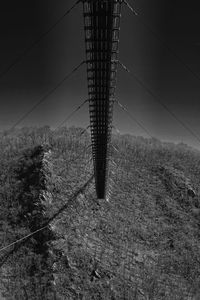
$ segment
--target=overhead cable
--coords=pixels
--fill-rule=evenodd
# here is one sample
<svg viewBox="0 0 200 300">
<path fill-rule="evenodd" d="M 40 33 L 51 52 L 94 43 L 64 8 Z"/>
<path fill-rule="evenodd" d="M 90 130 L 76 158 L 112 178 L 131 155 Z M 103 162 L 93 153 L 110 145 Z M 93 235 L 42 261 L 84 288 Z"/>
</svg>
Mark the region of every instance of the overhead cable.
<svg viewBox="0 0 200 300">
<path fill-rule="evenodd" d="M 33 232 L 32 232 L 29 234 L 13 242 L 1 248 L 0 247 L 0 252 L 1 252 L 7 249 L 8 248 L 9 248 L 14 245 L 21 242 L 26 239 L 30 238 L 32 236 L 48 227 L 49 223 L 48 225 L 46 225 L 38 229 Z"/>
<path fill-rule="evenodd" d="M 80 134 L 81 137 L 86 131 L 87 133 L 87 131 L 90 127 L 90 125 L 89 125 L 83 130 L 82 131 Z"/>
<path fill-rule="evenodd" d="M 117 134 L 121 134 L 120 130 L 114 125 L 112 127 L 114 128 Z"/>
<path fill-rule="evenodd" d="M 136 124 L 144 130 L 142 131 L 146 131 L 145 132 L 149 137 L 153 138 L 153 137 L 149 132 L 144 126 L 145 125 L 140 124 L 142 123 L 140 122 L 130 113 L 128 109 L 117 100 L 115 102 L 117 103 L 119 107 L 123 109 Z"/>
<path fill-rule="evenodd" d="M 80 104 L 82 105 L 80 105 L 69 114 L 56 128 L 55 130 L 60 128 L 68 121 L 69 121 L 70 118 L 80 109 L 81 109 L 88 100 L 88 99 L 84 101 Z M 86 130 L 86 129 L 80 133 L 80 137 Z"/>
<path fill-rule="evenodd" d="M 132 6 L 125 0 L 123 0 L 123 2 L 134 14 L 135 15 L 137 16 L 138 14 L 136 10 L 132 8 Z"/>
<path fill-rule="evenodd" d="M 138 77 L 135 73 L 131 72 L 130 71 L 129 69 L 120 62 L 119 63 L 130 75 L 132 77 L 141 85 L 141 87 L 149 93 L 155 101 L 159 103 L 172 117 L 188 132 L 200 143 L 200 137 L 191 129 L 189 125 L 182 121 L 173 111 L 169 109 L 169 107 L 160 100 L 160 96 L 159 96 L 154 92 L 144 83 L 142 79 Z"/>
<path fill-rule="evenodd" d="M 18 125 L 29 115 L 40 105 L 52 94 L 67 80 L 86 62 L 84 61 L 83 61 L 77 66 L 69 73 L 53 88 L 45 95 L 35 104 L 24 114 L 18 119 L 10 129 L 12 130 L 13 129 Z"/>
<path fill-rule="evenodd" d="M 82 187 L 78 189 L 68 201 L 65 205 L 64 205 L 47 221 L 45 225 L 31 233 L 17 240 L 12 243 L 1 248 L 0 247 L 0 252 L 1 252 L 7 249 L 12 246 L 20 243 L 21 242 L 27 241 L 31 237 L 40 231 L 44 230 L 45 228 L 49 226 L 49 224 L 57 218 L 63 211 L 67 209 L 80 194 L 84 192 L 87 187 L 92 181 L 94 177 L 94 175 L 93 174 Z M 6 254 L 6 260 L 7 260 L 11 253 L 12 255 L 13 253 L 14 248 L 13 250 Z M 4 262 L 2 263 L 1 261 L 0 265 L 1 268 L 4 263 L 5 263 L 4 256 L 3 259 L 0 260 Z M 17 250 L 19 249 L 18 247 Z"/>
<path fill-rule="evenodd" d="M 59 24 L 72 10 L 80 1 L 81 0 L 77 0 L 75 4 L 62 15 L 51 27 L 40 36 L 26 49 L 6 68 L 1 74 L 0 72 L 0 79 L 5 75 L 18 63 L 34 48 L 40 43 L 42 39 L 43 39 Z"/>
</svg>

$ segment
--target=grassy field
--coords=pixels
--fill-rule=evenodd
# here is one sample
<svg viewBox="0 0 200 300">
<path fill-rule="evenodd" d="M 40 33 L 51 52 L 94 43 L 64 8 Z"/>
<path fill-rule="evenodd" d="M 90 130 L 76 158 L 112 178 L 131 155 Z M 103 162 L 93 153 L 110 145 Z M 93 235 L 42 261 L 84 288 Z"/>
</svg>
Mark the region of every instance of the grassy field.
<svg viewBox="0 0 200 300">
<path fill-rule="evenodd" d="M 200 250 L 200 203 L 199 199 L 200 169 L 200 152 L 183 144 L 163 143 L 155 139 L 148 139 L 126 135 L 112 137 L 113 144 L 109 168 L 108 195 L 106 200 L 95 199 L 94 183 L 89 185 L 52 224 L 51 229 L 56 236 L 48 245 L 49 261 L 42 268 L 38 264 L 37 274 L 45 276 L 44 268 L 51 270 L 53 278 L 50 294 L 45 293 L 45 280 L 40 279 L 40 294 L 31 290 L 31 282 L 36 282 L 36 273 L 25 273 L 26 245 L 12 255 L 2 269 L 11 277 L 3 280 L 6 285 L 6 299 L 53 299 L 117 299 L 170 299 L 195 299 L 200 291 L 200 262 L 199 258 Z M 46 217 L 50 216 L 66 203 L 77 189 L 83 185 L 93 172 L 91 159 L 90 138 L 87 133 L 80 135 L 82 130 L 78 128 L 62 129 L 55 133 L 47 127 L 36 129 L 23 129 L 1 136 L 1 195 L 13 203 L 21 199 L 11 192 L 16 184 L 16 176 L 11 167 L 20 168 L 28 162 L 29 171 L 36 172 L 40 167 L 46 184 L 35 193 L 36 185 L 31 185 L 31 202 L 42 194 Z M 1 232 L 1 239 L 6 244 L 24 235 L 25 232 L 30 232 L 30 224 L 26 222 L 18 226 L 13 234 L 11 222 L 24 208 L 13 204 L 16 211 L 9 214 L 4 207 L 3 223 L 9 229 L 6 236 Z M 33 156 L 29 149 L 33 149 L 38 145 L 48 145 L 48 149 L 41 158 L 35 151 Z M 29 244 L 29 249 L 37 262 L 41 255 L 34 246 L 37 240 L 37 236 Z M 9 175 L 9 180 L 5 178 L 5 169 Z M 24 288 L 30 293 L 26 298 Z M 14 286 L 12 275 L 16 274 Z M 27 187 L 31 182 L 25 181 Z M 22 184 L 19 189 L 24 189 Z M 38 165 L 40 158 L 42 163 Z M 30 197 L 30 187 L 28 197 Z"/>
</svg>

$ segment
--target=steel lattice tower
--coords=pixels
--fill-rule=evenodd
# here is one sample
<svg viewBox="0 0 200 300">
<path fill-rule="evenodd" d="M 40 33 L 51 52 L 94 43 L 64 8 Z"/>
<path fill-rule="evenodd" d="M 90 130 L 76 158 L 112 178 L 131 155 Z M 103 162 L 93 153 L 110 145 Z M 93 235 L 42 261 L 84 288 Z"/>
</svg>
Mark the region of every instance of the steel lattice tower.
<svg viewBox="0 0 200 300">
<path fill-rule="evenodd" d="M 105 198 L 108 189 L 108 185 L 107 181 L 108 173 L 112 127 L 113 111 L 113 107 L 115 96 L 118 61 L 119 43 L 120 20 L 121 14 L 121 0 L 83 0 L 84 25 L 85 35 L 86 58 L 89 101 L 90 126 L 91 132 L 92 150 L 97 198 Z"/>
</svg>

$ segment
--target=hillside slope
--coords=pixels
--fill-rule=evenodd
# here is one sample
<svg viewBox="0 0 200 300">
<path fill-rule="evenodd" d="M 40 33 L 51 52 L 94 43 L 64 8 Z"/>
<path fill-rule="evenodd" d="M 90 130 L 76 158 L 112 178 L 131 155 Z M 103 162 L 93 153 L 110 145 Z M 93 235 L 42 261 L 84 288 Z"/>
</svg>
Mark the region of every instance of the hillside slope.
<svg viewBox="0 0 200 300">
<path fill-rule="evenodd" d="M 155 139 L 147 139 L 127 135 L 121 136 L 113 136 L 113 150 L 109 176 L 110 192 L 107 200 L 96 200 L 94 186 L 90 185 L 84 194 L 81 194 L 59 218 L 52 228 L 60 238 L 54 242 L 54 248 L 62 252 L 59 261 L 54 264 L 54 270 L 55 288 L 57 292 L 57 299 L 103 299 L 107 300 L 136 299 L 199 299 L 200 289 L 200 207 L 199 194 L 200 172 L 200 152 L 183 144 L 176 145 L 168 143 L 162 143 Z M 67 201 L 76 189 L 86 182 L 92 172 L 91 154 L 89 135 L 76 128 L 67 129 L 63 128 L 54 134 L 48 127 L 37 129 L 23 129 L 8 135 L 3 134 L 0 145 L 1 153 L 1 182 L 4 183 L 3 175 L 8 166 L 18 159 L 23 149 L 41 144 L 48 144 L 51 149 L 51 161 L 52 171 L 56 179 L 56 186 L 52 191 L 52 201 L 47 209 L 50 216 Z"/>
</svg>

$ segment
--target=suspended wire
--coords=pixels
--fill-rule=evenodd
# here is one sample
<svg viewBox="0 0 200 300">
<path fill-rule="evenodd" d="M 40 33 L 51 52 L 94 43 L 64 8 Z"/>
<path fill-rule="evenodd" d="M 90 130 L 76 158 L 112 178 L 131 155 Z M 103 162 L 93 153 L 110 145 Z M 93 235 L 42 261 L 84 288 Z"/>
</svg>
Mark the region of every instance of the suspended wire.
<svg viewBox="0 0 200 300">
<path fill-rule="evenodd" d="M 168 108 L 168 106 L 161 101 L 159 96 L 148 87 L 135 73 L 131 72 L 130 71 L 129 69 L 120 62 L 119 63 L 130 75 L 132 77 L 150 94 L 154 100 L 160 104 L 176 121 L 200 143 L 200 137 L 184 122 L 178 117 L 177 116 L 173 111 Z M 128 113 L 130 112 L 128 111 L 127 111 Z"/>
<path fill-rule="evenodd" d="M 163 38 L 150 28 L 150 26 L 146 23 L 138 12 L 136 12 L 126 0 L 123 1 L 132 12 L 137 16 L 140 23 L 165 47 L 186 69 L 199 81 L 200 81 L 200 75 L 198 74 L 189 66 L 185 62 L 167 43 Z"/>
<path fill-rule="evenodd" d="M 35 47 L 41 42 L 41 40 L 45 38 L 60 22 L 71 12 L 80 1 L 81 0 L 77 0 L 75 4 L 62 15 L 50 28 L 46 31 L 36 40 L 15 59 L 1 74 L 0 72 L 0 79 L 5 75 L 17 64 Z"/>
<path fill-rule="evenodd" d="M 129 116 L 139 127 L 143 129 L 144 132 L 145 130 L 145 132 L 149 137 L 153 138 L 153 137 L 150 133 L 145 127 L 145 126 L 140 123 L 129 111 L 128 109 L 117 100 L 115 102 L 117 103 L 119 107 L 123 109 Z"/>
<path fill-rule="evenodd" d="M 138 15 L 137 11 L 133 9 L 131 5 L 125 0 L 123 0 L 123 2 L 134 14 L 134 15 L 138 16 Z"/>
<path fill-rule="evenodd" d="M 112 148 L 118 153 L 120 153 L 120 151 L 112 144 L 111 143 Z"/>
<path fill-rule="evenodd" d="M 83 152 L 81 152 L 78 156 L 73 159 L 72 159 L 67 163 L 71 164 L 78 160 L 79 159 L 84 157 L 83 154 L 85 154 L 85 150 L 86 152 L 88 148 L 92 146 L 90 145 L 86 147 L 85 147 Z M 86 161 L 86 165 L 88 165 L 92 159 L 92 157 L 90 158 Z M 62 171 L 57 175 L 62 176 L 65 171 L 64 169 L 63 171 Z M 65 181 L 64 179 L 61 180 Z"/>
<path fill-rule="evenodd" d="M 28 238 L 29 238 L 38 232 L 42 231 L 43 230 L 48 227 L 49 223 L 48 225 L 46 225 L 35 231 L 27 235 L 22 238 L 21 238 L 10 244 L 8 244 L 8 245 L 1 248 L 0 247 L 0 252 L 1 252 L 7 249 L 8 248 L 9 248 L 14 245 Z"/>
<path fill-rule="evenodd" d="M 90 184 L 94 177 L 94 175 L 92 175 L 92 176 L 83 186 L 83 187 L 78 190 L 69 200 L 64 206 L 47 221 L 47 224 L 33 232 L 23 237 L 8 245 L 1 248 L 0 247 L 0 252 L 1 252 L 14 245 L 18 244 L 18 245 L 17 249 L 14 248 L 13 250 L 8 253 L 2 258 L 1 257 L 1 262 L 0 267 L 5 263 L 11 254 L 18 250 L 21 245 L 19 245 L 19 243 L 25 241 L 37 233 L 43 230 L 48 227 L 51 222 L 67 208 L 72 201 L 73 200 L 86 189 L 86 187 Z M 66 75 L 62 81 L 61 81 L 49 92 L 38 102 L 24 115 L 15 123 L 11 129 L 14 128 L 37 107 L 49 96 L 59 87 L 60 87 L 62 83 L 70 77 L 85 61 L 83 61 L 67 75 Z M 85 100 L 82 104 L 77 107 L 64 121 L 65 122 L 69 120 L 88 100 Z M 86 131 L 89 126 L 83 131 L 82 130 L 80 135 L 81 135 Z M 54 131 L 63 125 L 60 124 L 58 127 L 56 127 Z"/>
<path fill-rule="evenodd" d="M 53 131 L 53 132 L 57 132 L 55 131 L 60 128 L 63 124 L 64 123 L 70 119 L 74 114 L 76 112 L 89 100 L 85 100 L 81 105 L 76 108 L 73 112 L 69 114 L 70 115 L 56 127 Z M 91 143 L 90 145 L 84 147 L 84 150 L 77 156 L 69 161 L 70 164 L 73 163 L 84 156 L 82 155 L 85 154 L 87 150 L 91 147 Z M 77 138 L 80 138 L 87 130 L 90 126 L 89 124 L 87 127 L 78 134 Z M 63 176 L 62 175 L 65 171 L 64 169 L 60 174 L 59 172 L 59 176 Z M 86 163 L 87 166 L 88 164 L 88 162 L 89 164 L 92 158 L 90 158 Z"/>
<path fill-rule="evenodd" d="M 67 80 L 86 62 L 84 61 L 83 61 L 77 66 L 68 74 L 52 89 L 44 96 L 30 109 L 18 119 L 15 123 L 10 129 L 11 130 L 15 128 L 18 125 L 28 116 L 40 105 L 52 94 Z"/>
<path fill-rule="evenodd" d="M 111 126 L 115 129 L 115 130 L 117 134 L 121 134 L 120 130 L 114 125 Z"/>
<path fill-rule="evenodd" d="M 94 175 L 92 175 L 83 186 L 76 191 L 73 196 L 69 199 L 67 203 L 58 210 L 58 212 L 57 212 L 48 220 L 48 224 L 54 220 L 56 218 L 65 210 L 70 206 L 68 205 L 71 205 L 74 200 L 75 199 L 80 195 L 78 194 L 82 194 L 89 184 L 93 181 Z"/>
<path fill-rule="evenodd" d="M 90 127 L 90 125 L 88 125 L 80 134 L 81 137 L 86 131 L 87 133 L 87 131 Z"/>
<path fill-rule="evenodd" d="M 54 131 L 57 129 L 59 129 L 68 121 L 69 121 L 70 118 L 79 110 L 83 107 L 86 102 L 88 102 L 88 100 L 86 100 L 82 102 L 81 105 L 80 105 L 73 111 L 59 124 Z M 80 133 L 80 137 L 86 130 L 86 129 Z"/>
<path fill-rule="evenodd" d="M 44 226 L 25 236 L 24 237 L 17 240 L 1 248 L 0 247 L 0 252 L 1 252 L 12 246 L 21 242 L 25 240 L 30 238 L 30 237 L 43 230 L 47 227 L 48 227 L 51 222 L 56 218 L 65 210 L 71 205 L 75 198 L 76 199 L 79 195 L 79 194 L 83 193 L 87 187 L 92 181 L 94 177 L 94 175 L 92 175 L 89 179 L 82 187 L 78 189 L 68 201 L 65 205 L 64 205 L 50 218 L 49 219 Z M 1 263 L 0 268 L 2 265 Z"/>
<path fill-rule="evenodd" d="M 79 110 L 77 109 L 79 109 L 89 100 L 86 100 L 77 108 L 63 121 L 62 122 L 62 123 L 56 127 L 53 131 L 54 132 L 62 126 L 61 124 L 65 123 L 65 122 L 69 120 L 69 118 L 71 118 L 73 114 Z M 74 162 L 83 156 L 88 149 L 91 148 L 92 145 L 90 144 L 87 146 L 85 146 L 83 152 L 81 152 L 78 156 L 73 159 L 72 159 L 68 162 L 72 163 Z M 76 138 L 78 139 L 79 138 L 86 132 L 87 132 L 87 129 L 91 127 L 90 126 L 89 124 L 84 130 L 80 131 L 80 132 Z M 59 176 L 62 175 L 62 174 L 64 171 L 60 173 Z"/>
<path fill-rule="evenodd" d="M 86 147 L 85 147 L 83 152 L 82 152 L 76 157 L 69 162 L 74 162 L 81 157 L 82 157 L 83 153 L 85 154 L 86 151 L 91 148 L 92 145 L 91 144 L 89 145 Z"/>
</svg>

